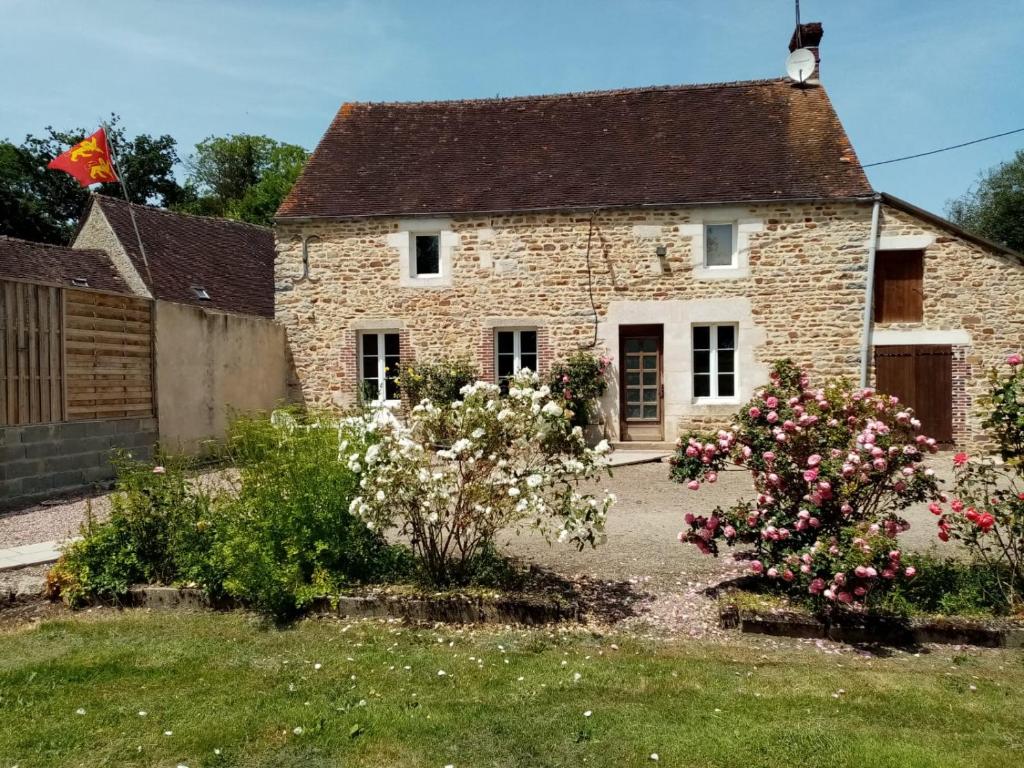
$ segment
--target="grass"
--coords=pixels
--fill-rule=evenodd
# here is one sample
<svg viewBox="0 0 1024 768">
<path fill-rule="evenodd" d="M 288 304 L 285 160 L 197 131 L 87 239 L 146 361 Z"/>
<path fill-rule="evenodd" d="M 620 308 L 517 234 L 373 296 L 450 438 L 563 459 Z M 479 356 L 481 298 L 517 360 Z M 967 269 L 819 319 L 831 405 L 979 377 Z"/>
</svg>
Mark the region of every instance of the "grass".
<svg viewBox="0 0 1024 768">
<path fill-rule="evenodd" d="M 1008 651 L 948 651 L 869 658 L 825 652 L 812 645 L 747 638 L 724 643 L 655 641 L 597 636 L 584 631 L 413 629 L 391 624 L 307 620 L 279 630 L 243 614 L 187 614 L 99 611 L 0 633 L 0 767 L 14 766 L 429 766 L 642 766 L 657 752 L 660 766 L 902 766 L 1007 766 L 1024 759 L 1024 736 L 1018 717 L 1024 706 L 1024 653 Z"/>
</svg>

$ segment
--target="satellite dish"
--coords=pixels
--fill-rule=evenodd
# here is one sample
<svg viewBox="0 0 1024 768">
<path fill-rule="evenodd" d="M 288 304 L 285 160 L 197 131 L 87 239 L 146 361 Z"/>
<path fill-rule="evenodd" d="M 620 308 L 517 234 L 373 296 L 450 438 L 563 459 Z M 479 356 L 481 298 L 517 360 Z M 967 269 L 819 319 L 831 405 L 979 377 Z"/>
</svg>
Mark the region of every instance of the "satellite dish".
<svg viewBox="0 0 1024 768">
<path fill-rule="evenodd" d="M 813 51 L 807 48 L 800 48 L 791 52 L 787 58 L 786 63 L 786 71 L 789 78 L 796 83 L 804 83 L 812 77 L 816 66 L 816 59 Z"/>
</svg>

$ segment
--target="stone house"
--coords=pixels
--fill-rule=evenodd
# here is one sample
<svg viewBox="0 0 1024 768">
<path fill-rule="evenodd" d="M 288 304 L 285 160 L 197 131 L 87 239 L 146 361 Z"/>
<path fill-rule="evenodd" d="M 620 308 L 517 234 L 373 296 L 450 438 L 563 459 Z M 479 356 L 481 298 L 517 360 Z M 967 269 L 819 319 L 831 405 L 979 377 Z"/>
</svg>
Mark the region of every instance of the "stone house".
<svg viewBox="0 0 1024 768">
<path fill-rule="evenodd" d="M 667 442 L 689 427 L 720 425 L 766 378 L 772 360 L 789 356 L 819 377 L 845 376 L 889 390 L 915 407 L 929 432 L 944 442 L 973 445 L 981 434 L 975 406 L 987 369 L 1021 347 L 1024 336 L 1024 258 L 897 198 L 873 191 L 816 72 L 804 85 L 780 79 L 512 98 L 414 103 L 349 103 L 343 104 L 277 216 L 276 317 L 287 329 L 294 397 L 310 405 L 343 409 L 366 389 L 396 399 L 395 373 L 407 361 L 466 356 L 492 381 L 524 366 L 544 371 L 579 348 L 613 356 L 612 383 L 602 405 L 607 436 L 622 441 Z M 803 25 L 803 40 L 817 56 L 821 25 Z"/>
</svg>

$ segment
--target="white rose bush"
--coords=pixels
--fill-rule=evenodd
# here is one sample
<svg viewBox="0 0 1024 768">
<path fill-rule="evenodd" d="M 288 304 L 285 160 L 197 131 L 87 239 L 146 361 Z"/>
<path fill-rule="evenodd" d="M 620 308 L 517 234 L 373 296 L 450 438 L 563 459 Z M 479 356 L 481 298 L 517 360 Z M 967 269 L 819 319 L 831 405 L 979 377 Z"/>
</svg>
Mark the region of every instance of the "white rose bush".
<svg viewBox="0 0 1024 768">
<path fill-rule="evenodd" d="M 609 451 L 606 441 L 588 449 L 580 428 L 571 426 L 572 415 L 530 371 L 523 371 L 511 380 L 506 397 L 494 383 L 478 382 L 462 387 L 460 399 L 446 405 L 424 400 L 412 408 L 404 423 L 382 408 L 350 419 L 342 430 L 361 438 L 342 442 L 340 458 L 360 474 L 359 495 L 352 500 L 349 510 L 373 530 L 397 529 L 407 536 L 428 580 L 439 586 L 461 583 L 474 559 L 485 552 L 500 531 L 532 527 L 549 539 L 583 548 L 603 543 L 606 517 L 616 498 L 607 492 L 600 496 L 582 491 L 583 484 L 592 485 L 606 469 L 601 456 Z"/>
</svg>

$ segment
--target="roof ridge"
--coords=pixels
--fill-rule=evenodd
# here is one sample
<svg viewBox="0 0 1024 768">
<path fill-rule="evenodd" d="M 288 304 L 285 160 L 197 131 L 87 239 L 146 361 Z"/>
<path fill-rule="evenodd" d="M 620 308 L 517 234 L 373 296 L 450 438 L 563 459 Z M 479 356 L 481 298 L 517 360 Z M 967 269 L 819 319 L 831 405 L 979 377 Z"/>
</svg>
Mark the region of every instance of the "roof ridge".
<svg viewBox="0 0 1024 768">
<path fill-rule="evenodd" d="M 98 248 L 75 248 L 71 245 L 63 245 L 32 240 L 0 234 L 0 239 L 17 243 L 23 243 L 35 247 L 55 248 L 70 251 L 89 253 L 98 253 L 109 256 L 108 252 L 104 249 Z"/>
<path fill-rule="evenodd" d="M 439 105 L 507 103 L 521 101 L 552 100 L 598 96 L 612 96 L 637 93 L 666 92 L 742 87 L 779 84 L 790 82 L 786 77 L 688 84 L 671 84 L 574 91 L 567 92 L 472 98 L 405 101 L 355 101 L 343 103 L 342 107 L 369 106 L 412 107 Z"/>
<path fill-rule="evenodd" d="M 203 215 L 177 211 L 150 205 L 134 203 L 108 195 L 100 194 L 94 194 L 94 198 L 102 204 L 106 202 L 111 202 L 121 205 L 128 205 L 136 209 L 174 216 L 184 217 L 206 221 L 216 222 L 253 228 L 265 232 L 273 232 L 273 228 L 253 223 L 224 217 Z"/>
</svg>

